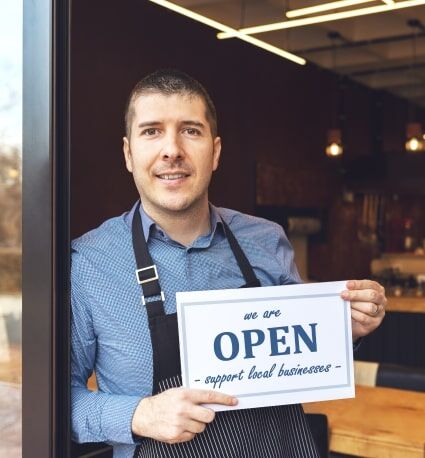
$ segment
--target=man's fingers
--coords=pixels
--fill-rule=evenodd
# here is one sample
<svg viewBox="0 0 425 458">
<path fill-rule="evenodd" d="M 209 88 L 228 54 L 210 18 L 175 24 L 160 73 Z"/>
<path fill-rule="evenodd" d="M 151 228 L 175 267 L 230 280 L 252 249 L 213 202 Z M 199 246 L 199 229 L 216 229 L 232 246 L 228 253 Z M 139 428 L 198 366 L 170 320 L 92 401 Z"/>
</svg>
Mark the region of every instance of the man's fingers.
<svg viewBox="0 0 425 458">
<path fill-rule="evenodd" d="M 372 319 L 371 317 L 361 312 L 356 310 L 352 310 L 351 313 L 351 318 L 356 322 L 364 326 L 367 326 Z"/>
<path fill-rule="evenodd" d="M 374 308 L 373 313 L 370 309 L 366 312 L 356 309 L 352 308 L 351 311 L 351 315 L 352 319 L 359 323 L 363 325 L 368 325 L 373 323 L 378 317 L 381 321 L 381 319 L 385 314 L 385 310 L 381 307 L 380 306 L 376 312 L 376 306 L 374 306 Z"/>
<path fill-rule="evenodd" d="M 187 392 L 189 396 L 191 401 L 196 404 L 219 404 L 229 406 L 234 406 L 238 403 L 238 399 L 233 396 L 218 392 L 219 391 L 205 390 L 188 390 Z"/>
<path fill-rule="evenodd" d="M 351 310 L 351 316 L 353 320 L 353 339 L 366 335 L 376 329 L 382 321 L 385 315 L 385 307 L 387 303 L 387 299 L 385 295 L 385 289 L 378 283 L 372 280 L 351 280 L 346 283 L 347 289 L 341 293 L 341 298 L 350 302 Z"/>
<path fill-rule="evenodd" d="M 192 409 L 192 418 L 197 421 L 200 422 L 206 423 L 210 423 L 214 420 L 215 416 L 215 412 L 211 409 L 202 406 L 194 405 Z"/>
<path fill-rule="evenodd" d="M 357 302 L 358 303 L 364 303 L 381 305 L 385 306 L 386 302 L 386 298 L 383 291 L 379 291 L 375 289 L 367 289 L 361 290 L 355 289 L 357 290 L 350 290 L 341 292 L 341 297 L 345 300 L 351 301 L 352 305 Z"/>
<path fill-rule="evenodd" d="M 172 444 L 190 441 L 191 440 L 195 437 L 195 433 L 189 432 L 190 431 L 185 431 L 181 433 L 180 433 L 178 437 L 172 439 L 168 439 L 162 440 L 167 443 Z"/>
<path fill-rule="evenodd" d="M 191 433 L 196 434 L 202 433 L 205 429 L 207 424 L 193 420 L 188 420 L 185 426 L 186 426 L 186 430 Z"/>
<path fill-rule="evenodd" d="M 383 313 L 385 310 L 384 304 L 375 302 L 351 302 L 351 310 L 353 311 L 357 311 L 361 313 L 366 314 L 373 317 L 377 316 Z"/>
<path fill-rule="evenodd" d="M 372 289 L 382 293 L 384 293 L 384 288 L 377 282 L 372 280 L 366 279 L 362 279 L 364 280 L 348 280 L 346 286 L 348 290 L 357 290 Z"/>
<path fill-rule="evenodd" d="M 195 434 L 202 433 L 207 425 L 214 420 L 215 412 L 201 404 L 218 404 L 232 406 L 237 404 L 237 399 L 233 396 L 210 390 L 197 390 L 181 388 L 172 388 L 154 396 L 148 397 L 141 400 L 133 416 L 132 425 L 132 430 L 134 434 L 169 443 L 174 443 L 192 440 Z"/>
</svg>

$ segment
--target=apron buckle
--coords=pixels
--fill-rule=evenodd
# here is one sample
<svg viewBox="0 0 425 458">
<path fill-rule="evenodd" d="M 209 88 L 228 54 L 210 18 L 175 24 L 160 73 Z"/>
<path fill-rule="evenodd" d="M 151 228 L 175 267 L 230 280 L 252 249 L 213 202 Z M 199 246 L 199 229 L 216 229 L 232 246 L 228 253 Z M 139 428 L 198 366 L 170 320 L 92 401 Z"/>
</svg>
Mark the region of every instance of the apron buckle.
<svg viewBox="0 0 425 458">
<path fill-rule="evenodd" d="M 147 267 L 136 269 L 136 277 L 138 284 L 142 285 L 142 284 L 157 280 L 159 279 L 158 275 L 157 268 L 155 264 L 152 265 Z M 150 270 L 151 268 L 153 271 L 152 273 Z M 154 274 L 150 276 L 149 275 L 149 274 Z"/>
<path fill-rule="evenodd" d="M 165 296 L 163 291 L 160 292 L 161 299 L 164 304 L 165 301 Z M 146 306 L 146 303 L 144 295 L 142 295 L 142 305 L 145 306 Z"/>
</svg>

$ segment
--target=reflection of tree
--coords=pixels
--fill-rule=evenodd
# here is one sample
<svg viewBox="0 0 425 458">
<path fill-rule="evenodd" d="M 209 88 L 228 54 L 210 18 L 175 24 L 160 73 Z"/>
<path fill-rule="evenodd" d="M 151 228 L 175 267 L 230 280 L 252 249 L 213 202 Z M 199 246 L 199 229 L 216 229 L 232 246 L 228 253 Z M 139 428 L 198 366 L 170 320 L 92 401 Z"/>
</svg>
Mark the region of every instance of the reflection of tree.
<svg viewBox="0 0 425 458">
<path fill-rule="evenodd" d="M 0 246 L 7 247 L 20 246 L 21 242 L 21 217 L 22 213 L 21 206 L 21 159 L 17 148 L 0 144 Z"/>
<path fill-rule="evenodd" d="M 0 293 L 16 293 L 21 291 L 21 218 L 22 214 L 21 181 L 21 162 L 20 149 L 12 145 L 19 143 L 22 128 L 21 123 L 22 110 L 20 81 L 22 76 L 21 65 L 17 59 L 4 54 L 1 49 L 0 56 L 0 71 L 2 84 L 0 86 Z"/>
</svg>

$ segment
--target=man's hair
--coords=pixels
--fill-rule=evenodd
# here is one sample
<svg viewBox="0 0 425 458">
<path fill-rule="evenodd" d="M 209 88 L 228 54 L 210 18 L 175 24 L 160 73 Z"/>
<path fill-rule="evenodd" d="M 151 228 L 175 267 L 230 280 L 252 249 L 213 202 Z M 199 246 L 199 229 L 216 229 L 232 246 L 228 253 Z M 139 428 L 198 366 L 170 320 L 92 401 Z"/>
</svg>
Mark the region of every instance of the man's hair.
<svg viewBox="0 0 425 458">
<path fill-rule="evenodd" d="M 206 108 L 206 117 L 209 123 L 213 138 L 217 136 L 217 119 L 215 106 L 205 88 L 196 80 L 187 74 L 181 71 L 172 69 L 162 69 L 154 72 L 141 79 L 135 86 L 130 94 L 126 107 L 125 114 L 125 126 L 127 139 L 131 136 L 131 127 L 135 114 L 134 103 L 139 96 L 147 94 L 154 94 L 156 93 L 167 96 L 176 95 L 186 95 L 190 97 L 197 96 L 203 100 Z"/>
</svg>

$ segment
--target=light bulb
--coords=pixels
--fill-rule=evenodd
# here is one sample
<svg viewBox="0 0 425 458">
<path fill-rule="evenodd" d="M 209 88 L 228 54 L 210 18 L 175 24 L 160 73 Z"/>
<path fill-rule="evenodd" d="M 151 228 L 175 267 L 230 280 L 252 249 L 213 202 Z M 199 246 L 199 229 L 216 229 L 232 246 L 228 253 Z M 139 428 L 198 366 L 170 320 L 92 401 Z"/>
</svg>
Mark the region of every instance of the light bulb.
<svg viewBox="0 0 425 458">
<path fill-rule="evenodd" d="M 406 141 L 405 148 L 407 152 L 417 153 L 421 153 L 425 151 L 425 143 L 421 138 L 417 137 L 412 137 Z"/>
<path fill-rule="evenodd" d="M 342 155 L 343 151 L 343 149 L 341 145 L 335 142 L 331 142 L 326 148 L 326 152 L 327 156 L 332 157 L 334 157 Z"/>
<path fill-rule="evenodd" d="M 413 137 L 408 142 L 408 149 L 412 151 L 416 151 L 419 147 L 419 142 L 417 138 Z"/>
</svg>

